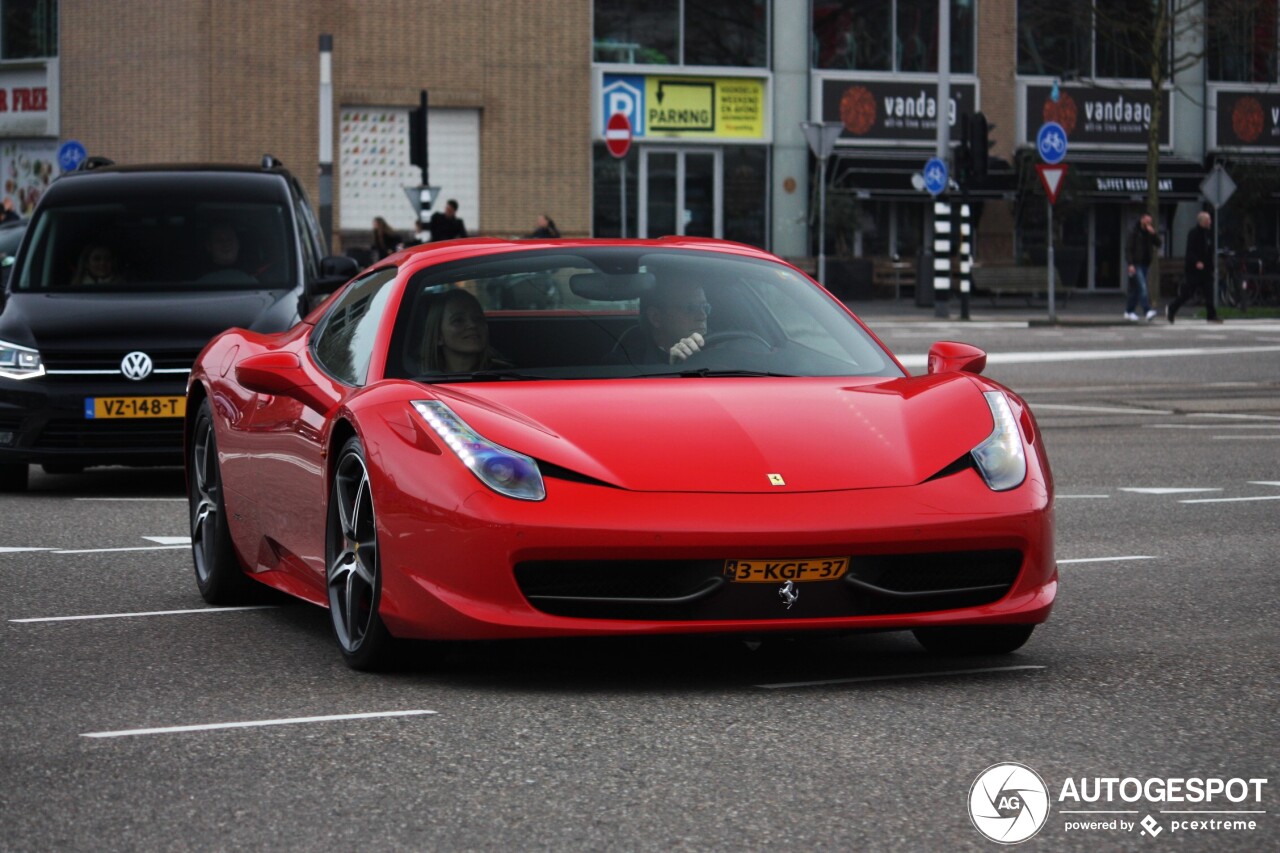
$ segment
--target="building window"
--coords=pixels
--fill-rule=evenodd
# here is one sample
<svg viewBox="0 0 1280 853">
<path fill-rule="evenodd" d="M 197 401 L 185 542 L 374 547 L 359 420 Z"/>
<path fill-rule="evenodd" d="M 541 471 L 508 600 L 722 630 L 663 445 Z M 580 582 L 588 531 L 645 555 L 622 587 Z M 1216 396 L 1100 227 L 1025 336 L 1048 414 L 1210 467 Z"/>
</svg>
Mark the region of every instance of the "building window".
<svg viewBox="0 0 1280 853">
<path fill-rule="evenodd" d="M 1278 25 L 1276 0 L 1207 0 L 1207 46 L 1209 79 L 1222 82 L 1274 83 L 1280 80 L 1278 65 L 1277 36 Z"/>
<path fill-rule="evenodd" d="M 766 67 L 768 63 L 769 12 L 766 0 L 594 0 L 593 59 L 601 63 L 754 67 Z"/>
<path fill-rule="evenodd" d="M 1108 0 L 1101 2 L 1086 0 L 1018 0 L 1018 74 L 1084 79 L 1107 78 L 1145 79 L 1150 75 L 1149 60 L 1155 19 L 1151 0 Z M 1166 49 L 1165 63 L 1170 63 L 1170 53 Z"/>
<path fill-rule="evenodd" d="M 0 0 L 0 59 L 8 60 L 57 56 L 58 51 L 58 5 L 56 0 Z"/>
<path fill-rule="evenodd" d="M 813 66 L 819 69 L 934 73 L 938 68 L 938 2 L 930 0 L 815 0 L 813 7 Z M 973 73 L 975 69 L 975 35 L 974 0 L 953 0 L 951 7 L 950 67 L 954 73 Z"/>
</svg>

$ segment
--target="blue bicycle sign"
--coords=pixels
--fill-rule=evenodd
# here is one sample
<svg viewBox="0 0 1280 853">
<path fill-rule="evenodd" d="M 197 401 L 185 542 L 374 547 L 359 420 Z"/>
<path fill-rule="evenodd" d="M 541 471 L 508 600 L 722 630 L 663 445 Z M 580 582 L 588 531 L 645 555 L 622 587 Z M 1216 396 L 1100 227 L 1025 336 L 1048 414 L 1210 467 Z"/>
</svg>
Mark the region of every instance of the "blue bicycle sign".
<svg viewBox="0 0 1280 853">
<path fill-rule="evenodd" d="M 1039 155 L 1046 164 L 1052 165 L 1060 163 L 1066 156 L 1068 148 L 1068 139 L 1067 134 L 1060 124 L 1051 121 L 1043 124 L 1038 132 L 1036 142 Z"/>
<path fill-rule="evenodd" d="M 922 173 L 925 189 L 931 194 L 936 196 L 946 190 L 948 183 L 948 170 L 945 162 L 937 158 L 931 158 L 926 163 Z"/>
</svg>

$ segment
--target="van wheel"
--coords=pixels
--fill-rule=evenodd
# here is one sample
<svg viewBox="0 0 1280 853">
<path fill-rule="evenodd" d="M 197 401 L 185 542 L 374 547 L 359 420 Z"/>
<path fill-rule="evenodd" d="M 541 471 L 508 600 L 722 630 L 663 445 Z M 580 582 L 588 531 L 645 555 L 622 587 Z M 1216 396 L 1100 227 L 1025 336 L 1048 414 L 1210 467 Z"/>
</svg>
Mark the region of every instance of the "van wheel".
<svg viewBox="0 0 1280 853">
<path fill-rule="evenodd" d="M 0 465 L 0 492 L 23 492 L 27 490 L 28 484 L 29 465 L 21 463 L 6 463 Z"/>
</svg>

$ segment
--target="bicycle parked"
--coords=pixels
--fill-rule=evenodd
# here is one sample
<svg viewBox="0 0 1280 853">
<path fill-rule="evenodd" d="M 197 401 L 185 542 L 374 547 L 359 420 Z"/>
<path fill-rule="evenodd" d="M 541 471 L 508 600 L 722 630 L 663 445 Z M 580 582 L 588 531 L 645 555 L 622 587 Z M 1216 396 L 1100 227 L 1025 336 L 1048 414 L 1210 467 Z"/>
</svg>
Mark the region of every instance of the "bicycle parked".
<svg viewBox="0 0 1280 853">
<path fill-rule="evenodd" d="M 1280 305 L 1280 273 L 1267 271 L 1268 266 L 1275 268 L 1275 264 L 1268 265 L 1261 252 L 1255 250 L 1242 254 L 1229 249 L 1220 249 L 1219 254 L 1219 273 L 1217 295 L 1218 305 L 1232 307 L 1246 312 L 1250 307 Z"/>
</svg>

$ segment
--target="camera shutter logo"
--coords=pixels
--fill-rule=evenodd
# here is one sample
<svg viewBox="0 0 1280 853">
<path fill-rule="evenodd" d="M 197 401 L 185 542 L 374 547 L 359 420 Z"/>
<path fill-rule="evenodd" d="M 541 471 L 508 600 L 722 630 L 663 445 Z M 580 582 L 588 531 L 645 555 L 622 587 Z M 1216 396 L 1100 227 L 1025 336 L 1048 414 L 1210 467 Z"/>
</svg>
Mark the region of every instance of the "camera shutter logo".
<svg viewBox="0 0 1280 853">
<path fill-rule="evenodd" d="M 1006 762 L 991 766 L 978 775 L 970 789 L 968 807 L 971 820 L 978 831 L 990 840 L 1004 844 L 1015 844 L 1030 839 L 1046 824 L 1049 813 L 1049 792 L 1043 780 L 1032 768 L 1013 762 Z"/>
<path fill-rule="evenodd" d="M 144 379 L 151 374 L 153 367 L 152 360 L 145 352 L 135 351 L 126 355 L 121 362 L 121 372 L 126 378 L 136 381 Z"/>
</svg>

